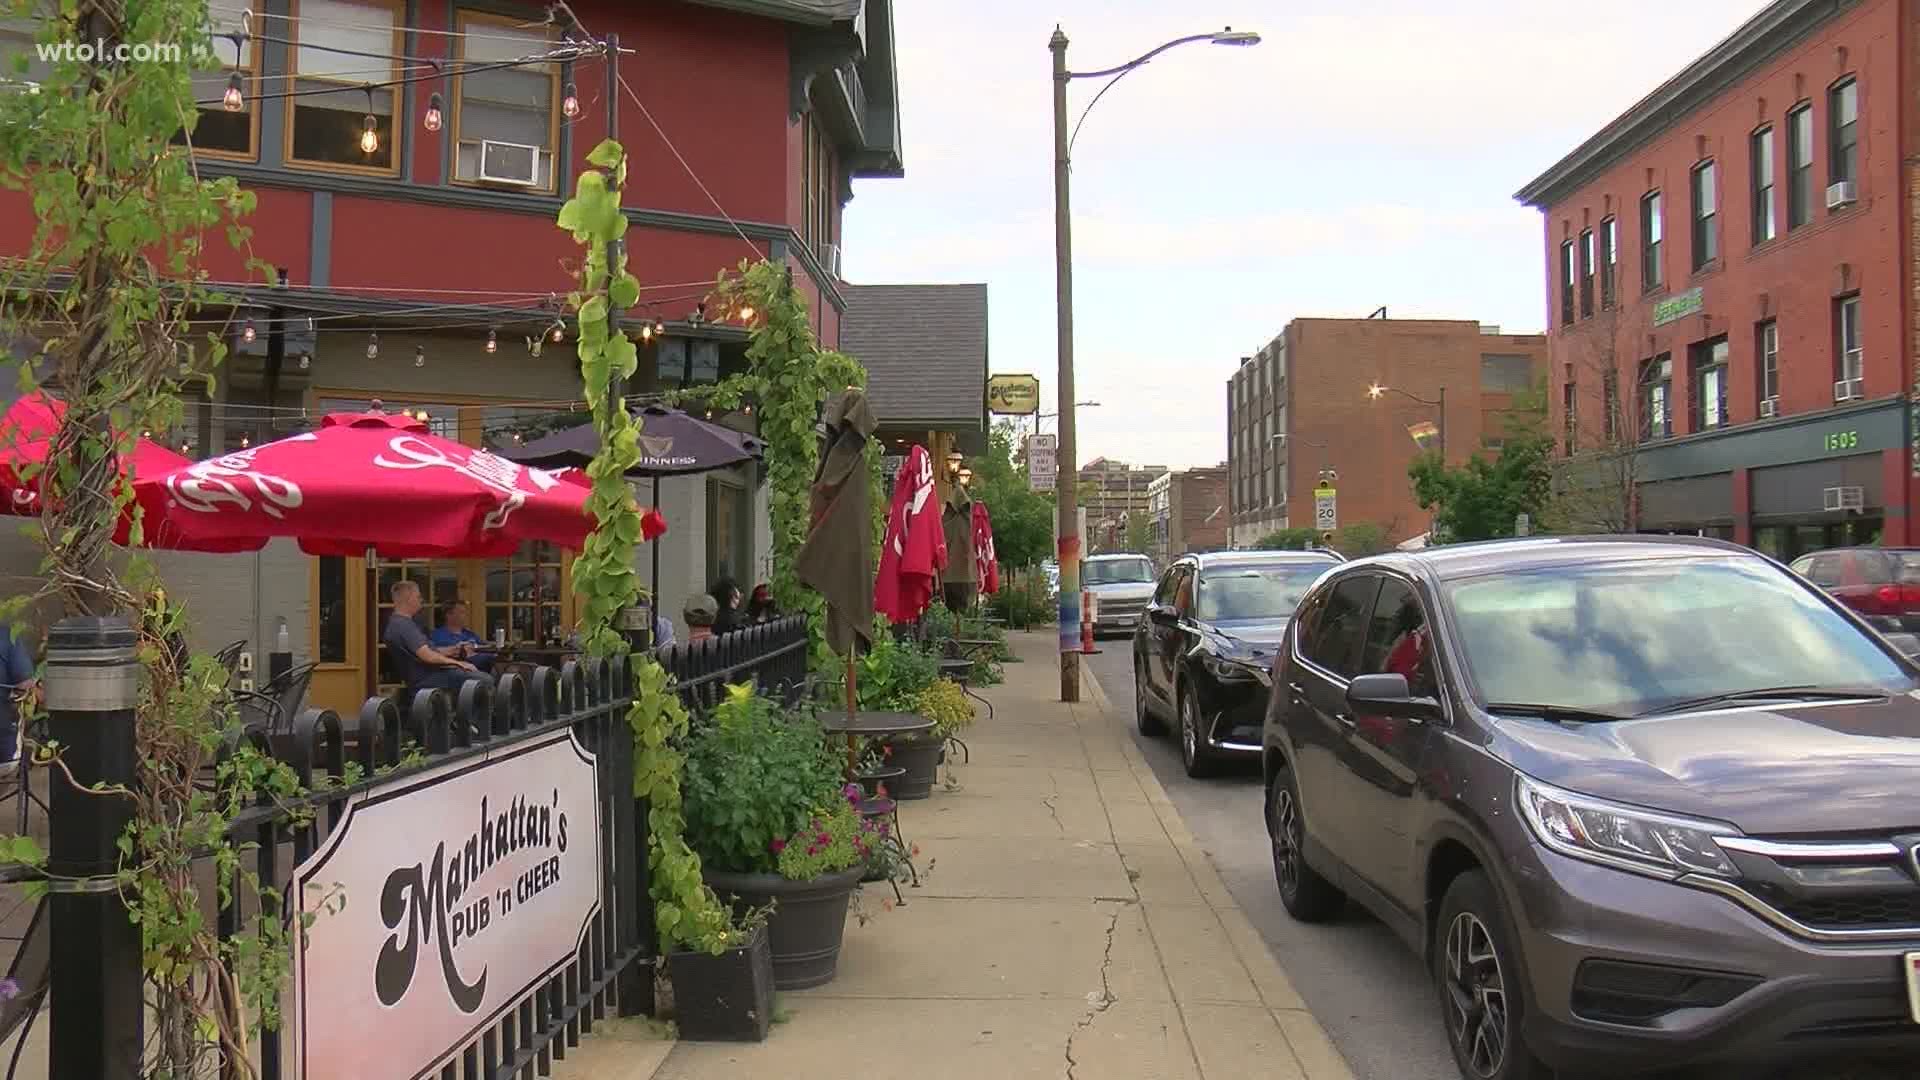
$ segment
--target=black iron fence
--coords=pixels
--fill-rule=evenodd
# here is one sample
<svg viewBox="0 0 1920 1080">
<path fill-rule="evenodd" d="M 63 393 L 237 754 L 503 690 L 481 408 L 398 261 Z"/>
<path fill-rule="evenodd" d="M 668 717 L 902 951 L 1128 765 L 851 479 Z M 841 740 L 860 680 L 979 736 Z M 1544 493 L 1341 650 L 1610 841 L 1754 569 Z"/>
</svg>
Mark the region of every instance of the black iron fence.
<svg viewBox="0 0 1920 1080">
<path fill-rule="evenodd" d="M 290 931 L 296 959 L 280 1031 L 267 1031 L 253 1050 L 261 1080 L 296 1076 L 392 1076 L 449 1080 L 526 1080 L 546 1075 L 602 1018 L 651 1013 L 656 945 L 647 877 L 646 804 L 633 797 L 632 677 L 624 659 L 577 662 L 412 698 L 370 698 L 355 717 L 308 708 L 287 732 L 251 734 L 254 745 L 291 765 L 308 794 L 295 802 L 261 806 L 239 815 L 225 841 L 271 891 L 235 889 L 209 915 L 230 942 L 264 916 Z M 53 770 L 49 876 L 61 883 L 29 927 L 14 969 L 22 993 L 0 1005 L 0 1033 L 23 1041 L 43 1000 L 51 1004 L 48 1075 L 55 1080 L 137 1077 L 148 1049 L 139 936 L 110 882 L 118 866 L 123 801 L 93 797 L 73 786 L 133 782 L 132 705 L 138 679 L 130 632 L 105 620 L 67 620 L 50 635 L 47 686 L 51 736 L 62 741 L 69 779 Z M 705 712 L 735 683 L 749 682 L 792 703 L 806 690 L 808 638 L 805 617 L 792 617 L 657 651 L 690 711 Z"/>
</svg>

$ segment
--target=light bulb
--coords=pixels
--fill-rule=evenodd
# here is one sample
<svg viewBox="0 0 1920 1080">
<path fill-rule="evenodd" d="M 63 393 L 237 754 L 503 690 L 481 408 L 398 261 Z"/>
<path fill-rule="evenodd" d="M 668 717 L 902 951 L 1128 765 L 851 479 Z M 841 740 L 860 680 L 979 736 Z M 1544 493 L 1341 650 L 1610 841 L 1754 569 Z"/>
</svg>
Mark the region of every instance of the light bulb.
<svg viewBox="0 0 1920 1080">
<path fill-rule="evenodd" d="M 740 319 L 744 322 L 751 322 L 756 314 L 755 309 L 750 305 L 742 307 L 739 312 Z"/>
<path fill-rule="evenodd" d="M 240 445 L 243 450 L 250 446 L 250 438 L 244 434 L 240 440 Z"/>
<path fill-rule="evenodd" d="M 230 112 L 242 112 L 245 108 L 242 79 L 239 72 L 235 71 L 231 74 L 222 99 L 223 110 Z"/>
<path fill-rule="evenodd" d="M 572 82 L 565 85 L 562 106 L 562 111 L 565 117 L 570 120 L 577 119 L 581 113 L 581 107 L 578 97 L 576 87 Z"/>
<path fill-rule="evenodd" d="M 313 316 L 309 315 L 306 319 L 306 329 L 308 333 L 313 333 L 317 332 L 317 327 L 316 322 Z"/>
<path fill-rule="evenodd" d="M 643 341 L 650 341 L 653 336 L 653 328 L 651 324 L 643 324 L 640 330 L 640 336 Z"/>
<path fill-rule="evenodd" d="M 754 406 L 750 404 L 744 405 L 743 412 L 747 415 L 751 415 L 754 411 Z"/>
<path fill-rule="evenodd" d="M 556 343 L 562 343 L 565 339 L 565 333 L 563 324 L 557 321 L 552 327 L 551 340 Z"/>
<path fill-rule="evenodd" d="M 365 355 L 369 359 L 377 359 L 379 352 L 377 333 L 370 333 Z"/>
<path fill-rule="evenodd" d="M 423 125 L 428 132 L 437 132 L 442 129 L 443 123 L 442 99 L 438 93 L 432 93 L 423 119 Z"/>
<path fill-rule="evenodd" d="M 152 432 L 149 428 L 145 430 L 144 429 L 141 437 L 151 439 L 152 437 Z"/>
<path fill-rule="evenodd" d="M 490 355 L 497 353 L 498 346 L 496 332 L 490 328 L 485 345 L 485 352 Z"/>
<path fill-rule="evenodd" d="M 311 366 L 311 359 L 309 354 L 301 354 L 298 363 L 299 370 L 308 370 Z"/>
<path fill-rule="evenodd" d="M 374 115 L 368 114 L 364 121 L 364 129 L 360 141 L 360 147 L 364 153 L 371 155 L 377 152 L 379 148 L 379 141 L 376 129 L 377 122 Z"/>
<path fill-rule="evenodd" d="M 666 332 L 666 326 L 662 319 L 656 318 L 653 327 L 653 331 L 656 336 L 664 336 Z"/>
<path fill-rule="evenodd" d="M 426 363 L 426 359 L 424 351 L 424 346 L 416 346 L 416 354 L 414 360 L 414 366 L 417 368 L 423 368 Z"/>
<path fill-rule="evenodd" d="M 242 334 L 242 340 L 247 343 L 253 343 L 256 339 L 256 332 L 252 320 L 248 319 L 244 324 Z"/>
</svg>

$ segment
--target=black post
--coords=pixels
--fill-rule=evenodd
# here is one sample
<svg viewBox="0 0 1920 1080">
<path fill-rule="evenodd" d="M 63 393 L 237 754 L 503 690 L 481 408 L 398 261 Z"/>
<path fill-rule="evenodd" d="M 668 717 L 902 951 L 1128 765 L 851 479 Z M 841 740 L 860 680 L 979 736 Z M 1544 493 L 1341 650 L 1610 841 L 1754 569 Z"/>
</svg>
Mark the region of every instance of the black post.
<svg viewBox="0 0 1920 1080">
<path fill-rule="evenodd" d="M 54 882 L 49 902 L 52 957 L 49 1080 L 91 1080 L 140 1076 L 143 1027 L 141 938 L 119 896 L 114 879 L 119 863 L 117 844 L 133 814 L 128 798 L 85 791 L 96 784 L 131 786 L 136 779 L 135 718 L 138 667 L 135 634 L 126 620 L 118 617 L 70 617 L 58 622 L 49 633 L 44 683 L 49 737 L 63 746 L 63 769 L 51 769 L 49 873 Z"/>
</svg>

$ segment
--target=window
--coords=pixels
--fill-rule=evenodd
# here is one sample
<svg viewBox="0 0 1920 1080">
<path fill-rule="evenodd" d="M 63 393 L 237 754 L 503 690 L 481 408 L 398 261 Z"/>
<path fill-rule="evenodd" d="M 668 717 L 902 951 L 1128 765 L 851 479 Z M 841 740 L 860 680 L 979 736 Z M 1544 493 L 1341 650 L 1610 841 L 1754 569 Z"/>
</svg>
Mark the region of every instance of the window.
<svg viewBox="0 0 1920 1080">
<path fill-rule="evenodd" d="M 1715 189 L 1716 175 L 1715 163 L 1709 160 L 1695 167 L 1691 175 L 1692 227 L 1692 267 L 1697 271 L 1714 262 L 1718 257 L 1717 210 Z"/>
<path fill-rule="evenodd" d="M 1580 238 L 1580 286 L 1579 293 L 1581 317 L 1588 318 L 1593 315 L 1594 305 L 1595 240 L 1593 231 L 1589 229 L 1582 232 Z"/>
<path fill-rule="evenodd" d="M 1828 94 L 1829 160 L 1828 180 L 1830 184 L 1858 180 L 1858 116 L 1857 83 L 1853 78 L 1847 78 L 1830 89 Z"/>
<path fill-rule="evenodd" d="M 1611 445 L 1618 437 L 1625 426 L 1622 415 L 1617 372 L 1610 369 L 1603 374 L 1603 438 L 1606 444 Z"/>
<path fill-rule="evenodd" d="M 196 70 L 192 76 L 192 90 L 195 101 L 215 103 L 200 106 L 193 132 L 179 131 L 171 141 L 180 146 L 190 144 L 196 153 L 252 159 L 257 156 L 258 102 L 255 98 L 264 90 L 257 82 L 257 55 L 251 38 L 241 37 L 236 50 L 234 40 L 219 35 L 240 33 L 246 4 L 235 0 L 215 0 L 208 7 L 212 53 L 221 65 L 218 69 Z M 233 73 L 241 73 L 246 99 L 241 111 L 228 111 L 220 103 Z"/>
<path fill-rule="evenodd" d="M 1575 452 L 1577 441 L 1576 435 L 1577 427 L 1577 390 L 1575 382 L 1569 381 L 1562 386 L 1563 435 L 1563 448 L 1565 453 L 1570 455 Z"/>
<path fill-rule="evenodd" d="M 1812 209 L 1813 120 L 1810 104 L 1803 104 L 1790 111 L 1787 118 L 1788 188 L 1788 230 L 1805 225 L 1811 219 Z"/>
<path fill-rule="evenodd" d="M 1560 284 L 1561 290 L 1561 322 L 1563 326 L 1569 325 L 1574 321 L 1575 313 L 1574 298 L 1575 294 L 1574 275 L 1574 243 L 1570 240 L 1561 244 Z"/>
<path fill-rule="evenodd" d="M 293 46 L 289 89 L 286 158 L 296 163 L 386 174 L 397 174 L 399 158 L 394 145 L 396 88 L 362 90 L 367 82 L 401 78 L 399 61 L 375 61 L 367 58 L 404 53 L 399 6 L 371 0 L 296 0 L 296 16 L 285 31 L 298 42 Z M 383 72 L 370 70 L 384 62 L 389 66 Z"/>
<path fill-rule="evenodd" d="M 1408 584 L 1392 578 L 1382 580 L 1369 625 L 1361 671 L 1365 674 L 1400 674 L 1406 678 L 1411 696 L 1437 698 L 1439 694 L 1427 624 L 1416 594 Z"/>
<path fill-rule="evenodd" d="M 1302 644 L 1302 652 L 1313 663 L 1344 678 L 1350 678 L 1357 673 L 1361 643 L 1366 635 L 1367 623 L 1380 578 L 1369 574 L 1359 574 L 1341 580 L 1334 585 L 1313 625 L 1310 635 Z"/>
<path fill-rule="evenodd" d="M 1836 378 L 1840 380 L 1858 380 L 1862 378 L 1864 368 L 1860 318 L 1860 303 L 1858 294 L 1837 300 L 1835 320 L 1838 343 L 1836 362 Z"/>
<path fill-rule="evenodd" d="M 803 158 L 802 165 L 803 239 L 817 256 L 824 257 L 825 246 L 834 242 L 833 221 L 838 199 L 837 165 L 830 140 L 817 118 L 817 111 L 809 111 L 803 119 Z M 1251 397 L 1253 391 L 1251 373 L 1242 384 L 1243 399 Z"/>
<path fill-rule="evenodd" d="M 335 556 L 317 558 L 318 583 L 317 646 L 315 660 L 325 664 L 343 664 L 347 662 L 348 604 L 347 579 L 344 558 Z"/>
<path fill-rule="evenodd" d="M 1640 209 L 1642 244 L 1642 291 L 1652 291 L 1661 288 L 1663 284 L 1661 254 L 1662 232 L 1662 203 L 1660 191 L 1653 191 L 1642 197 Z"/>
<path fill-rule="evenodd" d="M 1755 132 L 1751 137 L 1750 154 L 1753 216 L 1752 227 L 1752 240 L 1755 245 L 1774 239 L 1776 232 L 1776 218 L 1774 177 L 1773 132 L 1771 126 Z"/>
<path fill-rule="evenodd" d="M 1724 426 L 1728 422 L 1727 399 L 1727 384 L 1730 349 L 1727 338 L 1721 337 L 1690 346 L 1692 426 L 1693 431 L 1704 431 Z"/>
<path fill-rule="evenodd" d="M 52 75 L 53 63 L 40 58 L 35 46 L 40 37 L 44 20 L 53 17 L 58 7 L 50 3 L 33 5 L 44 13 L 37 15 L 9 15 L 0 18 L 0 64 L 0 92 L 13 92 L 23 84 L 36 85 L 44 82 Z M 21 57 L 25 58 L 24 71 L 17 66 Z M 61 36 L 69 36 L 62 29 Z"/>
<path fill-rule="evenodd" d="M 560 70 L 558 64 L 479 71 L 454 77 L 452 89 L 455 156 L 453 177 L 457 182 L 490 183 L 541 191 L 554 190 L 554 163 L 558 150 Z M 457 39 L 458 59 L 464 65 L 499 63 L 545 52 L 552 44 L 544 31 L 522 28 L 516 21 L 462 12 L 458 27 L 467 36 Z"/>
<path fill-rule="evenodd" d="M 1669 437 L 1672 433 L 1670 409 L 1672 368 L 1670 356 L 1663 353 L 1656 357 L 1642 362 L 1640 373 L 1641 398 L 1640 407 L 1641 423 L 1640 437 L 1642 441 Z"/>
<path fill-rule="evenodd" d="M 1758 382 L 1760 398 L 1763 402 L 1770 401 L 1777 402 L 1779 391 L 1778 364 L 1778 338 L 1777 325 L 1772 319 L 1758 324 L 1756 339 L 1758 362 Z"/>
<path fill-rule="evenodd" d="M 1603 309 L 1611 309 L 1615 302 L 1615 290 L 1617 255 L 1617 220 L 1610 216 L 1601 221 L 1599 238 L 1600 250 L 1601 305 Z"/>
<path fill-rule="evenodd" d="M 1534 368 L 1533 361 L 1525 355 L 1483 354 L 1481 358 L 1480 375 L 1480 392 L 1485 393 L 1498 393 L 1515 394 L 1528 392 L 1534 388 L 1533 380 Z"/>
<path fill-rule="evenodd" d="M 548 543 L 525 542 L 508 560 L 489 560 L 485 578 L 485 610 L 470 613 L 476 634 L 490 638 L 503 626 L 510 642 L 543 642 L 568 632 L 562 625 L 562 555 L 560 549 Z"/>
</svg>

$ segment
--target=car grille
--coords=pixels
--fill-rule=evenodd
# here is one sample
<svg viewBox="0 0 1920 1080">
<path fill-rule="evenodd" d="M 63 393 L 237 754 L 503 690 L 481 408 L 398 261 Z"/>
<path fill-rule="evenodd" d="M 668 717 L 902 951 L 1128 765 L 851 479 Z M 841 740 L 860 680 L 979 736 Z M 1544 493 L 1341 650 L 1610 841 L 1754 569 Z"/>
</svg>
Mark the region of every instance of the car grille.
<svg viewBox="0 0 1920 1080">
<path fill-rule="evenodd" d="M 1788 898 L 1775 904 L 1782 912 L 1799 922 L 1819 929 L 1838 929 L 1908 927 L 1920 926 L 1920 888 L 1899 893 L 1883 893 L 1825 899 L 1805 898 Z"/>
<path fill-rule="evenodd" d="M 1112 600 L 1096 599 L 1097 613 L 1100 618 L 1128 616 L 1136 617 L 1144 613 L 1148 603 L 1146 600 L 1132 599 L 1120 599 Z"/>
<path fill-rule="evenodd" d="M 1920 938 L 1920 863 L 1916 863 L 1914 835 L 1827 841 L 1731 839 L 1722 842 L 1741 872 L 1739 900 L 1763 916 L 1802 936 L 1869 934 Z"/>
</svg>

